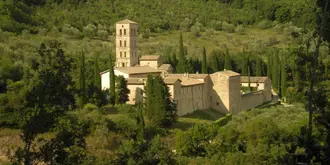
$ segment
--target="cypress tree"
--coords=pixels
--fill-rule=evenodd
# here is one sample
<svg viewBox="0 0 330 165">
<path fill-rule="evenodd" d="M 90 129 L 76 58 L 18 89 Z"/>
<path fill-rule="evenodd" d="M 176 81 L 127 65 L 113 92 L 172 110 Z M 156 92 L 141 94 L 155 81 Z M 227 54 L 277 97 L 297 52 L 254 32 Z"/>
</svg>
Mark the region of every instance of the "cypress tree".
<svg viewBox="0 0 330 165">
<path fill-rule="evenodd" d="M 241 74 L 245 76 L 249 75 L 248 74 L 248 64 L 247 57 L 244 53 L 242 61 L 242 73 Z"/>
<path fill-rule="evenodd" d="M 286 96 L 287 82 L 287 76 L 286 67 L 286 63 L 284 59 L 283 60 L 281 66 L 281 93 L 282 97 L 285 97 Z"/>
<path fill-rule="evenodd" d="M 277 58 L 278 60 L 277 55 L 273 55 L 273 56 L 272 60 L 273 59 L 272 63 L 271 67 L 272 65 L 272 80 L 273 88 L 279 89 L 278 88 L 278 75 L 277 70 L 278 72 L 278 66 L 277 68 L 278 64 L 279 64 Z"/>
<path fill-rule="evenodd" d="M 114 105 L 115 103 L 115 77 L 113 63 L 111 53 L 109 55 L 109 73 L 110 91 L 109 89 L 110 95 L 110 104 Z"/>
<path fill-rule="evenodd" d="M 211 68 L 213 72 L 219 71 L 219 67 L 218 66 L 219 62 L 218 64 L 218 59 L 215 51 L 214 49 L 211 53 L 210 58 L 209 62 L 210 60 L 210 68 Z"/>
<path fill-rule="evenodd" d="M 147 118 L 150 120 L 152 118 L 152 114 L 154 107 L 154 98 L 153 93 L 154 87 L 153 83 L 154 85 L 154 80 L 152 76 L 150 75 L 148 75 L 145 88 L 146 99 L 145 103 Z"/>
<path fill-rule="evenodd" d="M 228 49 L 227 50 L 225 56 L 225 62 L 224 69 L 228 70 L 232 70 L 232 67 L 230 55 Z"/>
<path fill-rule="evenodd" d="M 206 54 L 206 50 L 204 46 L 203 50 L 203 54 L 202 65 L 202 73 L 207 73 L 207 67 Z"/>
<path fill-rule="evenodd" d="M 94 87 L 98 89 L 101 89 L 101 78 L 99 74 L 100 71 L 98 61 L 98 54 L 95 54 L 94 59 Z"/>
<path fill-rule="evenodd" d="M 271 79 L 272 79 L 272 69 L 271 71 L 272 68 L 272 64 L 271 66 L 272 62 L 272 58 L 270 57 L 273 57 L 269 54 L 268 53 L 267 62 L 267 77 Z"/>
<path fill-rule="evenodd" d="M 176 70 L 178 73 L 182 73 L 186 72 L 186 60 L 184 54 L 183 40 L 182 36 L 182 32 L 180 32 L 179 47 L 179 51 L 178 64 L 176 68 Z"/>
<path fill-rule="evenodd" d="M 79 89 L 78 100 L 78 104 L 80 108 L 83 108 L 84 105 L 86 100 L 86 93 L 85 76 L 84 74 L 85 70 L 85 57 L 84 52 L 82 49 L 81 55 L 79 69 L 79 83 L 78 87 Z"/>
<path fill-rule="evenodd" d="M 145 125 L 143 114 L 142 110 L 143 112 L 142 104 L 141 102 L 137 102 L 136 120 L 138 126 L 137 139 L 139 141 L 143 141 L 144 139 L 144 131 L 145 133 L 144 129 Z"/>
<path fill-rule="evenodd" d="M 262 72 L 261 60 L 260 57 L 256 57 L 256 76 L 260 76 L 262 75 L 261 71 Z"/>
<path fill-rule="evenodd" d="M 325 74 L 325 79 L 328 79 L 328 73 L 329 75 L 328 70 L 328 63 L 329 63 L 327 59 L 324 63 L 325 71 L 324 70 Z"/>
<path fill-rule="evenodd" d="M 248 83 L 249 93 L 251 91 L 251 87 L 250 74 L 250 67 L 248 67 Z"/>
<path fill-rule="evenodd" d="M 170 96 L 169 89 L 161 77 L 157 76 L 158 77 L 153 77 L 149 75 L 147 80 L 146 89 L 146 104 L 147 116 L 149 121 L 156 126 L 167 127 L 173 124 L 177 119 L 176 107 L 174 103 L 171 101 Z"/>
<path fill-rule="evenodd" d="M 115 100 L 116 104 L 122 104 L 126 103 L 129 99 L 128 95 L 130 91 L 129 90 L 127 87 L 127 82 L 123 76 L 116 76 L 116 81 L 115 85 L 116 87 L 115 91 L 116 95 L 115 97 L 116 101 Z"/>
</svg>

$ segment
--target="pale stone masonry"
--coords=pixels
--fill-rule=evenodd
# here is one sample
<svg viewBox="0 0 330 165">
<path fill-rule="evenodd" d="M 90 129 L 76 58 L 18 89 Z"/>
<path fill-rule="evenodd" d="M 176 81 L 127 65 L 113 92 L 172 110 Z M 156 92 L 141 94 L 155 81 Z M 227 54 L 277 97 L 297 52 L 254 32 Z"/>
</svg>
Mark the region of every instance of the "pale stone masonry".
<svg viewBox="0 0 330 165">
<path fill-rule="evenodd" d="M 114 69 L 115 75 L 124 77 L 127 81 L 128 87 L 130 91 L 128 104 L 135 104 L 137 100 L 143 101 L 143 92 L 148 74 L 155 76 L 162 76 L 165 83 L 168 87 L 171 95 L 171 99 L 177 104 L 178 114 L 180 116 L 199 110 L 212 108 L 222 113 L 237 113 L 243 110 L 250 109 L 272 100 L 271 91 L 271 80 L 266 77 L 250 77 L 250 87 L 257 87 L 258 91 L 254 93 L 244 94 L 241 89 L 241 86 L 248 86 L 248 78 L 240 75 L 241 74 L 228 70 L 222 71 L 211 74 L 172 74 L 173 69 L 170 64 L 164 64 L 161 56 L 151 55 L 145 55 L 139 58 L 136 39 L 137 33 L 137 23 L 129 20 L 124 20 L 116 23 L 116 66 Z M 100 73 L 101 77 L 102 89 L 109 89 L 109 73 L 107 69 L 106 71 Z"/>
</svg>

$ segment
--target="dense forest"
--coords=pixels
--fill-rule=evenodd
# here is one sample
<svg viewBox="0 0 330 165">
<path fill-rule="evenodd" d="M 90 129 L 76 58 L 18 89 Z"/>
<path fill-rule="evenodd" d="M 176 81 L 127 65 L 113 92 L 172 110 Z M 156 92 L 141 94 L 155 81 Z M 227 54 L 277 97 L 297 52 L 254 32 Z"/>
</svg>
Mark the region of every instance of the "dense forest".
<svg viewBox="0 0 330 165">
<path fill-rule="evenodd" d="M 0 0 L 0 163 L 17 164 L 176 164 L 328 164 L 330 152 L 329 66 L 330 38 L 330 2 L 324 0 L 148 0 Z M 148 76 L 145 93 L 146 97 L 135 105 L 127 105 L 129 91 L 124 77 L 115 77 L 112 69 L 115 61 L 114 52 L 115 23 L 123 19 L 129 19 L 139 23 L 139 55 L 156 54 L 163 56 L 166 62 L 172 65 L 176 73 L 211 73 L 224 70 L 232 70 L 246 76 L 268 76 L 272 81 L 273 90 L 281 97 L 281 105 L 270 104 L 235 115 L 221 115 L 220 119 L 215 119 L 201 111 L 184 117 L 177 117 L 175 103 L 170 100 L 169 90 L 161 77 Z M 101 90 L 100 71 L 110 70 L 111 88 L 105 91 Z M 8 136 L 13 141 L 4 141 Z M 207 113 L 217 113 L 209 109 Z M 253 92 L 252 88 L 244 92 Z"/>
</svg>

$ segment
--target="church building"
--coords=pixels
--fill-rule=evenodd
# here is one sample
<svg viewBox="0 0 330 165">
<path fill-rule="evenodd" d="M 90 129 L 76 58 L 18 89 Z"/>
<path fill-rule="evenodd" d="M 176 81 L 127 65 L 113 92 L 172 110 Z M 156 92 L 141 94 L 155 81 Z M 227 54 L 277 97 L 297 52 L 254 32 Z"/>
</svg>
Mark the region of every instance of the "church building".
<svg viewBox="0 0 330 165">
<path fill-rule="evenodd" d="M 271 94 L 271 80 L 266 77 L 250 77 L 250 85 L 255 87 L 258 91 L 245 94 L 241 91 L 242 87 L 247 86 L 247 77 L 242 76 L 238 73 L 228 70 L 212 73 L 214 74 L 192 74 L 188 73 L 182 74 L 176 74 L 172 73 L 173 69 L 170 64 L 164 64 L 162 56 L 154 55 L 144 55 L 140 56 L 138 53 L 137 33 L 138 27 L 137 23 L 126 19 L 116 23 L 116 62 L 114 72 L 116 76 L 123 76 L 127 82 L 127 86 L 130 91 L 128 104 L 135 104 L 136 100 L 143 100 L 142 91 L 144 88 L 146 81 L 148 75 L 159 76 L 163 77 L 165 83 L 169 88 L 172 100 L 177 104 L 178 114 L 180 116 L 199 110 L 207 109 L 211 108 L 225 114 L 228 113 L 237 113 L 241 111 L 250 109 L 272 100 Z M 109 88 L 110 83 L 108 69 L 100 73 L 101 77 L 101 84 L 103 90 Z"/>
</svg>

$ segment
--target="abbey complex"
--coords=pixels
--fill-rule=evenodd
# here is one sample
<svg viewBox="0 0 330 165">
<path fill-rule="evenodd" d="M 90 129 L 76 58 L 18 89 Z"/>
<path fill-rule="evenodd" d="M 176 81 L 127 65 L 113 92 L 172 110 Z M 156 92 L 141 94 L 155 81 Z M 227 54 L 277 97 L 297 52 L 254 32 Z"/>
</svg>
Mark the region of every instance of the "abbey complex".
<svg viewBox="0 0 330 165">
<path fill-rule="evenodd" d="M 127 81 L 127 86 L 130 91 L 128 104 L 135 104 L 136 100 L 143 100 L 142 91 L 144 88 L 148 74 L 155 76 L 162 76 L 170 91 L 171 97 L 177 105 L 178 115 L 181 116 L 192 112 L 196 110 L 200 110 L 212 108 L 222 113 L 236 113 L 250 109 L 272 100 L 271 80 L 266 77 L 249 77 L 242 76 L 238 73 L 228 70 L 212 73 L 214 74 L 192 74 L 188 73 L 182 74 L 176 74 L 172 73 L 173 67 L 169 64 L 164 64 L 161 56 L 155 55 L 143 55 L 140 57 L 138 53 L 137 35 L 138 23 L 128 20 L 124 20 L 116 23 L 116 64 L 114 70 L 116 76 L 122 75 Z M 102 88 L 105 89 L 109 88 L 109 71 L 100 72 L 102 83 Z M 250 87 L 254 87 L 256 91 L 248 93 L 244 93 L 242 88 L 247 87 L 250 82 Z"/>
</svg>

